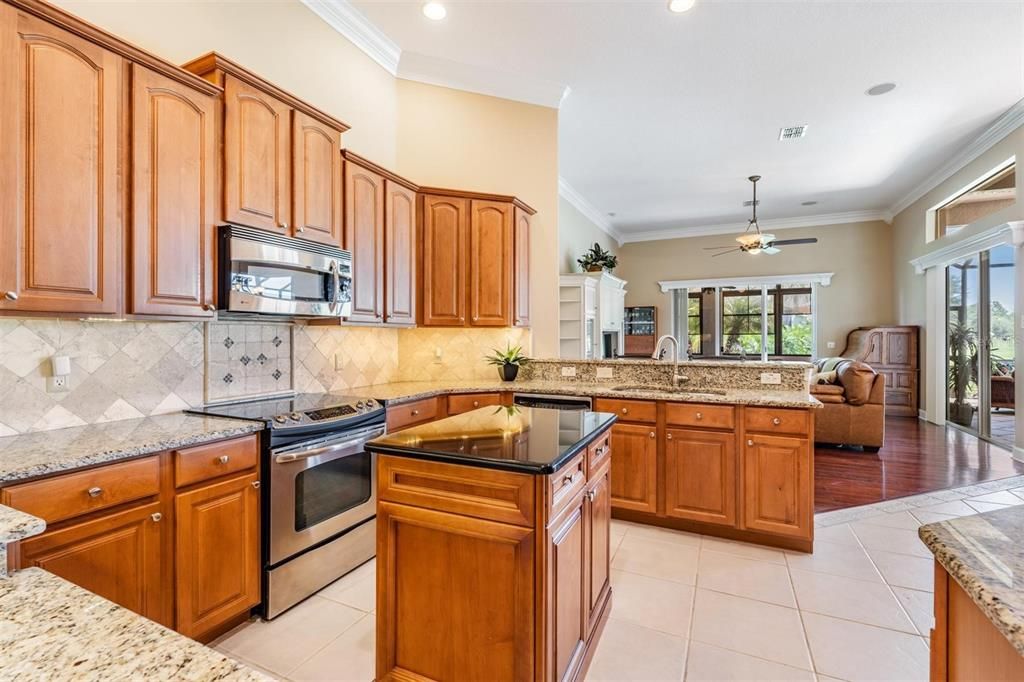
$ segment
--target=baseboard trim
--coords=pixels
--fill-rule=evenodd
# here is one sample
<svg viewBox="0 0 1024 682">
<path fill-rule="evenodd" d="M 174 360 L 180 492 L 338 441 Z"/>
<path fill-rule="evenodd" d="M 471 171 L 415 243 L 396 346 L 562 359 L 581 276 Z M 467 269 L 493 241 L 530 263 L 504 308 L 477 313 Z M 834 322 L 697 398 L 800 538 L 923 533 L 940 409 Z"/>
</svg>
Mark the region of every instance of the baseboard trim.
<svg viewBox="0 0 1024 682">
<path fill-rule="evenodd" d="M 1012 455 L 1015 460 L 1024 462 L 1024 448 L 1017 446 L 1013 447 Z"/>
</svg>

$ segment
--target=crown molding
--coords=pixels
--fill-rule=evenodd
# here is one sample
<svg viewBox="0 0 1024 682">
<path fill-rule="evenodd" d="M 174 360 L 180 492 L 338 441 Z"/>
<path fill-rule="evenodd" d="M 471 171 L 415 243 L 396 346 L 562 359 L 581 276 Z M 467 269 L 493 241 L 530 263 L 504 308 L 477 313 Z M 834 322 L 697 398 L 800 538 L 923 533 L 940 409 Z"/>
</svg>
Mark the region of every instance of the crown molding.
<svg viewBox="0 0 1024 682">
<path fill-rule="evenodd" d="M 617 245 L 621 246 L 627 241 L 623 234 L 619 232 L 605 216 L 563 178 L 559 175 L 558 182 L 559 195 L 572 205 L 589 220 L 616 241 Z"/>
<path fill-rule="evenodd" d="M 892 217 L 886 211 L 874 210 L 865 210 L 813 215 L 790 218 L 777 218 L 758 221 L 762 231 L 768 231 L 798 228 L 833 226 L 861 222 L 883 221 L 889 223 Z M 680 227 L 623 234 L 625 243 L 705 236 L 726 235 L 744 231 L 748 226 L 748 221 L 704 226 Z"/>
<path fill-rule="evenodd" d="M 1002 244 L 1010 244 L 1017 248 L 1024 244 L 1024 221 L 1012 221 L 997 225 L 936 249 L 909 261 L 914 268 L 916 274 L 922 274 L 928 269 L 934 267 L 944 267 L 954 262 Z"/>
<path fill-rule="evenodd" d="M 402 52 L 401 48 L 346 0 L 301 0 L 304 5 L 375 61 L 392 75 L 397 76 Z"/>
<path fill-rule="evenodd" d="M 1024 99 L 1020 99 L 1002 114 L 976 138 L 969 143 L 937 170 L 889 208 L 888 212 L 894 217 L 913 204 L 926 194 L 987 151 L 1009 134 L 1024 124 Z"/>
</svg>

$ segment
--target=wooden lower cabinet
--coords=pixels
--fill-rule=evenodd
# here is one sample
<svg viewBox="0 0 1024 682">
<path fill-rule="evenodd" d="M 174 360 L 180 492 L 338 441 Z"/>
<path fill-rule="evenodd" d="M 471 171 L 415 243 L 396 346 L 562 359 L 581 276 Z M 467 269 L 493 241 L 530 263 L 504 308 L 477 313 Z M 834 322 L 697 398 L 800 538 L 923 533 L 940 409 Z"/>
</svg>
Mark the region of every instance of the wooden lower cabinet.
<svg viewBox="0 0 1024 682">
<path fill-rule="evenodd" d="M 582 453 L 552 476 L 508 472 L 384 455 L 378 458 L 377 573 L 377 680 L 509 680 L 558 682 L 581 680 L 607 615 L 610 596 L 610 470 L 607 457 L 596 471 L 588 472 L 589 453 Z M 553 494 L 568 471 L 582 472 L 587 485 L 575 488 L 570 501 L 554 503 Z M 604 447 L 606 439 L 599 435 L 590 447 Z"/>
<path fill-rule="evenodd" d="M 748 434 L 743 453 L 743 525 L 745 529 L 786 536 L 809 537 L 813 527 L 813 449 L 808 438 L 754 434 Z"/>
<path fill-rule="evenodd" d="M 41 513 L 50 525 L 44 533 L 12 545 L 13 567 L 38 566 L 140 614 L 195 639 L 209 640 L 246 615 L 260 600 L 260 502 L 257 436 L 250 435 L 18 484 L 0 490 L 0 503 L 31 513 Z"/>
<path fill-rule="evenodd" d="M 665 452 L 665 514 L 671 517 L 729 526 L 735 525 L 737 520 L 736 487 L 737 465 L 735 435 L 732 431 L 725 432 L 682 429 L 667 429 Z"/>
<path fill-rule="evenodd" d="M 653 514 L 657 512 L 657 427 L 653 424 L 633 424 L 620 422 L 613 425 L 611 441 L 612 457 L 611 484 L 611 499 L 614 507 Z"/>
<path fill-rule="evenodd" d="M 176 621 L 178 631 L 190 637 L 201 637 L 224 622 L 258 604 L 260 599 L 260 529 L 258 475 L 254 472 L 224 482 L 210 484 L 177 495 L 175 499 L 176 531 L 175 557 Z"/>
<path fill-rule="evenodd" d="M 161 510 L 161 503 L 156 502 L 76 524 L 23 541 L 20 545 L 20 567 L 35 566 L 46 570 L 120 605 L 166 626 L 173 626 L 173 618 L 170 613 L 170 590 L 162 572 L 162 547 L 169 524 Z"/>
</svg>

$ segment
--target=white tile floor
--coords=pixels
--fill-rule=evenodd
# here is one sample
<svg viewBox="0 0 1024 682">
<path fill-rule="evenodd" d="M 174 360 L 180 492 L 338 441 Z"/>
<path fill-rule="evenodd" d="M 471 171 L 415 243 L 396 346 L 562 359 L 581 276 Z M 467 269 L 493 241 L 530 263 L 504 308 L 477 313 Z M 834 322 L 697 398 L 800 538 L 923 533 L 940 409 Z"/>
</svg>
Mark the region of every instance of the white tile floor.
<svg viewBox="0 0 1024 682">
<path fill-rule="evenodd" d="M 613 522 L 613 606 L 587 678 L 590 682 L 649 680 L 926 680 L 928 676 L 928 633 L 932 619 L 932 558 L 916 536 L 918 525 L 1024 502 L 1024 476 L 818 515 L 814 555 L 792 553 L 622 522 Z M 372 680 L 374 671 L 374 565 L 371 561 L 271 623 L 255 621 L 243 625 L 214 643 L 219 650 L 273 676 L 293 680 Z"/>
</svg>

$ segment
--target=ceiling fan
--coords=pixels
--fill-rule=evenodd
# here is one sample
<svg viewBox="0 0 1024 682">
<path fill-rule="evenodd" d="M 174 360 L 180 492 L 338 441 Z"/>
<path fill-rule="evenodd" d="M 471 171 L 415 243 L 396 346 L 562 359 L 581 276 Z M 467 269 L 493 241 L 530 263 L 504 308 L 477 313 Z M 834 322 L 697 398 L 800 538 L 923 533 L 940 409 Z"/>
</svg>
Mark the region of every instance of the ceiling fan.
<svg viewBox="0 0 1024 682">
<path fill-rule="evenodd" d="M 765 253 L 770 255 L 781 252 L 780 246 L 817 243 L 817 238 L 806 238 L 783 240 L 778 240 L 774 234 L 762 232 L 757 221 L 757 209 L 758 203 L 756 189 L 757 182 L 762 178 L 758 175 L 754 175 L 747 178 L 753 185 L 752 217 L 749 222 L 745 233 L 735 238 L 739 245 L 738 247 L 727 246 L 705 247 L 705 250 L 716 250 L 720 252 L 711 255 L 715 257 L 737 251 L 753 254 Z"/>
</svg>

